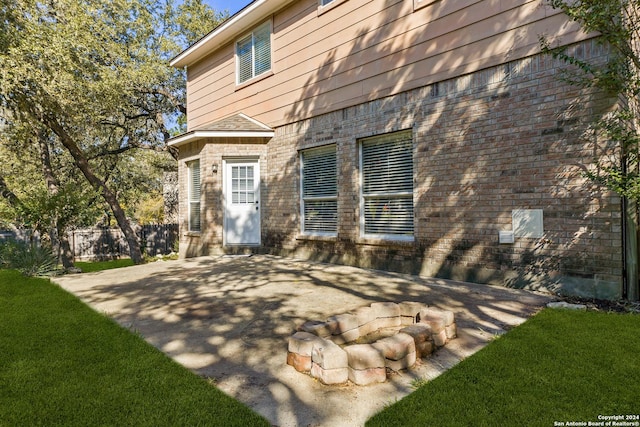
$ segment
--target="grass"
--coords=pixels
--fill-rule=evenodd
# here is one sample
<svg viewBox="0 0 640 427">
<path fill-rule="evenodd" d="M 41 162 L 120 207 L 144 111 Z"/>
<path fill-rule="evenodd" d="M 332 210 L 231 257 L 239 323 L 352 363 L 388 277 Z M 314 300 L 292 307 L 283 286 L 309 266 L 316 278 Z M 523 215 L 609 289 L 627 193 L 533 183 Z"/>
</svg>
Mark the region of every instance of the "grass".
<svg viewBox="0 0 640 427">
<path fill-rule="evenodd" d="M 470 426 L 519 425 L 550 426 L 557 422 L 598 422 L 598 415 L 630 415 L 640 413 L 638 386 L 640 379 L 640 315 L 616 314 L 591 311 L 578 311 L 546 309 L 432 381 L 420 385 L 415 392 L 380 412 L 367 422 L 367 426 L 437 425 L 442 426 Z"/>
<path fill-rule="evenodd" d="M 75 267 L 80 268 L 83 273 L 100 271 L 110 269 L 125 267 L 135 265 L 131 259 L 125 258 L 127 259 L 120 259 L 105 261 L 79 262 L 74 263 Z"/>
<path fill-rule="evenodd" d="M 14 271 L 0 270 L 0 418 L 0 425 L 62 425 L 66 426 L 103 425 L 169 426 L 178 425 L 237 426 L 269 425 L 267 421 L 240 403 L 222 393 L 205 380 L 194 375 L 133 334 L 96 312 L 45 279 L 27 278 Z M 633 415 L 639 412 L 637 389 L 640 378 L 640 315 L 547 309 L 493 342 L 482 350 L 432 381 L 416 380 L 416 392 L 386 408 L 367 422 L 367 426 L 551 425 L 557 423 L 598 421 L 598 415 Z M 133 265 L 129 259 L 75 264 L 86 272 Z"/>
<path fill-rule="evenodd" d="M 92 425 L 145 426 L 241 426 L 268 425 L 267 421 L 239 402 L 227 396 L 204 380 L 177 364 L 139 337 L 124 329 L 106 317 L 93 311 L 75 297 L 45 279 L 24 277 L 18 271 L 0 270 L 0 426 L 88 426 Z"/>
</svg>

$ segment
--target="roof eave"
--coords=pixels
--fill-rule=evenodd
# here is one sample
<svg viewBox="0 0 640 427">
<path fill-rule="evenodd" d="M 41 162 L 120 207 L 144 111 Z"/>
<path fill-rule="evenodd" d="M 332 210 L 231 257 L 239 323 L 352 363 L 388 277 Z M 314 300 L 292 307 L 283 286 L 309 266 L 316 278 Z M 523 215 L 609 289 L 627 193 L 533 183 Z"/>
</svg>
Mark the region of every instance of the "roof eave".
<svg viewBox="0 0 640 427">
<path fill-rule="evenodd" d="M 276 11 L 294 0 L 256 0 L 247 6 L 239 11 L 197 42 L 182 52 L 170 61 L 170 65 L 177 68 L 181 68 L 190 65 L 194 63 L 216 49 L 222 46 L 260 22 L 270 16 Z"/>
<path fill-rule="evenodd" d="M 177 147 L 199 139 L 208 138 L 221 138 L 225 137 L 236 138 L 272 138 L 275 134 L 274 130 L 255 131 L 218 131 L 196 130 L 179 135 L 169 140 L 168 145 L 173 147 Z"/>
</svg>

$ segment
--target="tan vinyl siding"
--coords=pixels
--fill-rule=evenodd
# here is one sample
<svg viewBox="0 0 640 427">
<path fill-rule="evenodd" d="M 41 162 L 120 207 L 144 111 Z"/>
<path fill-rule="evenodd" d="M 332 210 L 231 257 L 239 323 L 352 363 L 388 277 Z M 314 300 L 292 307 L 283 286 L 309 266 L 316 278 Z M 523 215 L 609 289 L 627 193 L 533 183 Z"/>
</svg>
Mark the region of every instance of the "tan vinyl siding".
<svg viewBox="0 0 640 427">
<path fill-rule="evenodd" d="M 473 1 L 439 1 L 414 12 L 411 0 L 349 0 L 318 16 L 318 0 L 302 0 L 273 15 L 273 75 L 238 89 L 235 82 L 234 43 L 228 44 L 188 69 L 189 129 L 241 111 L 273 127 L 415 88 L 526 56 L 539 51 L 538 40 L 540 34 L 562 36 L 562 41 L 568 43 L 585 37 L 576 26 L 568 24 L 565 17 L 546 6 L 541 0 L 508 2 L 497 0 Z"/>
</svg>

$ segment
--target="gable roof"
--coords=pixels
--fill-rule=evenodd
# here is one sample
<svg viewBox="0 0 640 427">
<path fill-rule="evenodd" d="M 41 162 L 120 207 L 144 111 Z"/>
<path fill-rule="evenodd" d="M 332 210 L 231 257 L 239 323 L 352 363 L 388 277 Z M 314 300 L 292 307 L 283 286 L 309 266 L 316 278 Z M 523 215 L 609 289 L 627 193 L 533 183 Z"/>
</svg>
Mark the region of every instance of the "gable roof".
<svg viewBox="0 0 640 427">
<path fill-rule="evenodd" d="M 259 24 L 270 16 L 276 11 L 296 0 L 255 0 L 239 11 L 214 29 L 204 37 L 182 52 L 170 61 L 170 65 L 179 68 L 187 66 L 194 63 L 208 54 L 249 30 L 254 26 Z"/>
<path fill-rule="evenodd" d="M 250 117 L 240 113 L 208 124 L 182 134 L 170 139 L 168 143 L 169 146 L 179 146 L 197 139 L 206 138 L 224 137 L 269 138 L 274 136 L 273 129 Z"/>
</svg>

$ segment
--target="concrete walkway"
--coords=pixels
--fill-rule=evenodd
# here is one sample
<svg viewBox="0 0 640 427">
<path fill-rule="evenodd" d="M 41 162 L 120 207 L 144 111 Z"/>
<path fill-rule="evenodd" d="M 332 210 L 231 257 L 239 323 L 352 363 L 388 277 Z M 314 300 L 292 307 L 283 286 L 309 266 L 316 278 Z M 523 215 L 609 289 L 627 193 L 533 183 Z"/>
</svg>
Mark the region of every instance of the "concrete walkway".
<svg viewBox="0 0 640 427">
<path fill-rule="evenodd" d="M 75 294 L 91 306 L 113 318 L 122 325 L 141 334 L 146 340 L 197 374 L 213 378 L 220 389 L 251 407 L 277 426 L 362 426 L 369 417 L 412 391 L 412 379 L 433 378 L 481 348 L 495 336 L 522 322 L 550 300 L 546 297 L 515 290 L 435 279 L 424 279 L 411 276 L 267 256 L 221 256 L 155 263 L 120 269 L 54 278 L 59 285 Z M 286 365 L 287 340 L 297 326 L 307 320 L 323 320 L 332 315 L 346 312 L 377 301 L 417 301 L 455 312 L 459 336 L 430 358 L 421 361 L 412 370 L 395 374 L 387 383 L 363 387 L 352 385 L 326 386 Z"/>
</svg>

